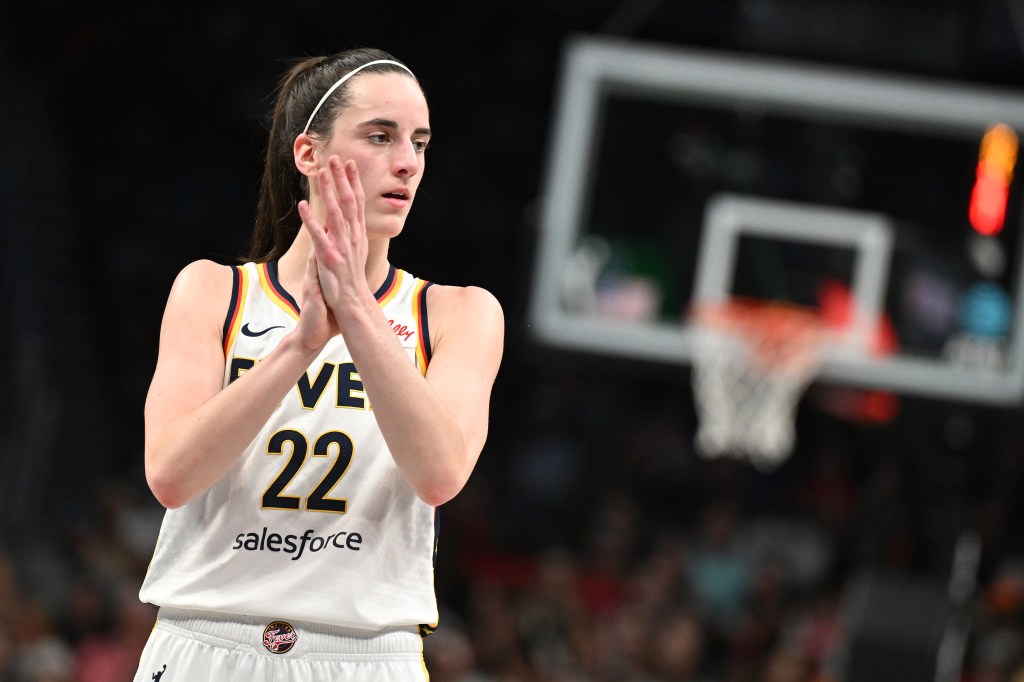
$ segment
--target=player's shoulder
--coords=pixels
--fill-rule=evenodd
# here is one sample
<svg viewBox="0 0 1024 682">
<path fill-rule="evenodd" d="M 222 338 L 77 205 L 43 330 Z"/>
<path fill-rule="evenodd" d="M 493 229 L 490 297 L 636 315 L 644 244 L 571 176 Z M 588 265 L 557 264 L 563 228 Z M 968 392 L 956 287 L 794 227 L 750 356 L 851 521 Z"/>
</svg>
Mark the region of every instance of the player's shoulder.
<svg viewBox="0 0 1024 682">
<path fill-rule="evenodd" d="M 447 339 L 474 339 L 475 343 L 482 344 L 499 350 L 504 336 L 504 314 L 498 299 L 486 289 L 474 286 L 435 285 L 428 289 L 427 306 L 429 313 L 431 336 L 435 349 L 448 344 Z"/>
<path fill-rule="evenodd" d="M 500 302 L 493 294 L 486 289 L 476 286 L 462 286 L 434 284 L 427 292 L 428 300 L 427 304 L 431 315 L 439 314 L 443 316 L 468 317 L 475 317 L 502 318 L 503 314 Z"/>
<path fill-rule="evenodd" d="M 201 259 L 190 263 L 180 270 L 172 285 L 168 305 L 180 304 L 205 308 L 219 305 L 231 296 L 234 267 L 217 263 L 211 260 Z"/>
<path fill-rule="evenodd" d="M 202 259 L 191 262 L 181 269 L 175 279 L 173 287 L 196 293 L 211 293 L 226 286 L 230 287 L 232 283 L 234 267 L 222 264 L 206 259 Z"/>
</svg>

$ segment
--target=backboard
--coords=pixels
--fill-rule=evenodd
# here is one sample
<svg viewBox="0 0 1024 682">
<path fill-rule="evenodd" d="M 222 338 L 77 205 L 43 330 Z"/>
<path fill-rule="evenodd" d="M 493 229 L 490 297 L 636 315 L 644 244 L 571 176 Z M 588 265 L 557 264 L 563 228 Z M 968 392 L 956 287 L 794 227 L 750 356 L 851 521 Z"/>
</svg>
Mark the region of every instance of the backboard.
<svg viewBox="0 0 1024 682">
<path fill-rule="evenodd" d="M 978 235 L 968 215 L 983 136 L 995 122 L 1024 131 L 1024 93 L 774 60 L 581 37 L 567 46 L 561 73 L 540 217 L 540 240 L 529 310 L 531 328 L 540 342 L 573 350 L 665 362 L 690 363 L 694 340 L 689 314 L 695 303 L 736 295 L 820 306 L 826 284 L 848 292 L 850 325 L 847 340 L 828 350 L 818 373 L 822 382 L 991 404 L 1013 404 L 1024 398 L 1024 304 L 1021 178 L 1012 175 L 1003 230 L 996 235 Z M 894 330 L 896 345 L 884 353 L 872 352 L 872 335 L 881 323 Z"/>
</svg>

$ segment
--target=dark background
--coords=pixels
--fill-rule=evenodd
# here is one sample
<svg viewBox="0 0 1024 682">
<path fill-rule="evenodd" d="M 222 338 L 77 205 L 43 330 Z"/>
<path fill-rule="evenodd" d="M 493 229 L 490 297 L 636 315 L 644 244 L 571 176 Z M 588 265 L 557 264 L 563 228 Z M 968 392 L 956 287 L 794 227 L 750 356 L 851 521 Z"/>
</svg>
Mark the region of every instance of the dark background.
<svg viewBox="0 0 1024 682">
<path fill-rule="evenodd" d="M 726 499 L 744 523 L 774 513 L 817 516 L 798 503 L 820 463 L 840 461 L 857 519 L 877 512 L 878 524 L 843 526 L 827 579 L 833 587 L 861 564 L 936 576 L 948 570 L 951 538 L 970 528 L 985 538 L 979 581 L 988 586 L 1020 550 L 1021 412 L 907 398 L 895 422 L 867 429 L 806 408 L 799 416 L 800 446 L 784 470 L 766 476 L 739 464 L 704 463 L 692 452 L 693 409 L 685 370 L 555 352 L 532 342 L 524 316 L 536 237 L 535 217 L 562 46 L 574 34 L 598 34 L 1017 88 L 1024 86 L 1024 7 L 1011 0 L 874 0 L 506 1 L 452 5 L 357 2 L 144 2 L 102 5 L 5 1 L 0 6 L 0 246 L 6 307 L 0 341 L 5 407 L 0 418 L 0 551 L 10 558 L 19 592 L 38 601 L 72 644 L 82 639 L 65 624 L 75 576 L 96 574 L 96 546 L 120 542 L 136 550 L 120 570 L 101 569 L 103 586 L 113 572 L 136 577 L 155 516 L 142 474 L 142 405 L 155 361 L 162 306 L 176 272 L 194 258 L 232 261 L 246 250 L 254 216 L 268 113 L 277 79 L 290 58 L 366 45 L 384 48 L 410 65 L 427 91 L 434 133 L 425 179 L 404 234 L 392 246 L 392 261 L 427 280 L 485 286 L 503 303 L 507 320 L 506 356 L 495 388 L 490 441 L 469 487 L 445 509 L 437 587 L 453 622 L 473 623 L 479 598 L 469 587 L 479 575 L 517 595 L 545 551 L 566 546 L 584 565 L 600 545 L 601 519 L 630 510 L 628 562 L 649 556 L 662 533 L 688 535 L 711 506 Z M 864 507 L 879 480 L 895 510 Z M 903 533 L 912 539 L 895 556 L 880 547 Z M 478 665 L 498 678 L 498 668 L 476 642 Z"/>
</svg>

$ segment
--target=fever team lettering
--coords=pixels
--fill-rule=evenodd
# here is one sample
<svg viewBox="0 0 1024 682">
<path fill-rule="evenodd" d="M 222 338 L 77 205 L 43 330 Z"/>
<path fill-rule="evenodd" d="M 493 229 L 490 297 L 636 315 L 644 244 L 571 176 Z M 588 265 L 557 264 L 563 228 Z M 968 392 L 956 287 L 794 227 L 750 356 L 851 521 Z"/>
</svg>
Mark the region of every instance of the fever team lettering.
<svg viewBox="0 0 1024 682">
<path fill-rule="evenodd" d="M 364 387 L 353 362 L 336 364 L 325 361 L 316 372 L 308 371 L 299 379 L 296 385 L 300 402 L 304 409 L 311 410 L 315 408 L 325 393 L 332 379 L 336 379 L 335 406 L 339 408 L 360 409 L 372 409 L 364 391 Z M 232 357 L 230 365 L 229 382 L 234 381 L 255 365 L 256 360 L 250 358 Z"/>
</svg>

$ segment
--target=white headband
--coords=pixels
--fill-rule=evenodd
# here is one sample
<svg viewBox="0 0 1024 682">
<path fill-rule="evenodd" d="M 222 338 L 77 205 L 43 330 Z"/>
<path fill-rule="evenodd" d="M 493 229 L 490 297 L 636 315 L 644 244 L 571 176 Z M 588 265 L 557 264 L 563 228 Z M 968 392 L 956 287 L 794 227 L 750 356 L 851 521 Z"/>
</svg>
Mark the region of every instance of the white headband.
<svg viewBox="0 0 1024 682">
<path fill-rule="evenodd" d="M 303 134 L 308 133 L 311 122 L 330 95 L 350 78 L 362 70 L 370 66 L 380 64 L 391 64 L 402 68 L 415 77 L 410 69 L 397 61 L 384 59 L 380 60 L 374 60 L 357 67 L 343 76 L 328 89 L 313 110 L 303 130 Z"/>
</svg>

